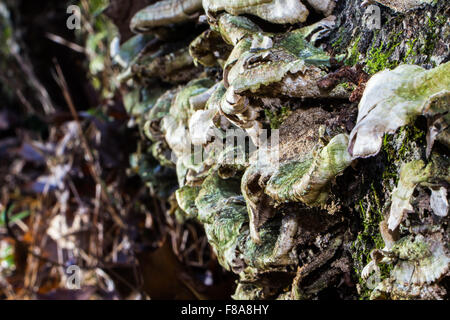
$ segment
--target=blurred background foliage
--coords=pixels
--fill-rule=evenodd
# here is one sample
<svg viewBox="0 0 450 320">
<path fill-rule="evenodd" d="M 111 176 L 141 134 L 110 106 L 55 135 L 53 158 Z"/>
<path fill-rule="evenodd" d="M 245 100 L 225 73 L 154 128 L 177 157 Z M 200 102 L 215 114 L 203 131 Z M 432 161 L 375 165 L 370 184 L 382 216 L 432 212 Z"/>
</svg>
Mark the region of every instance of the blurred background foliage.
<svg viewBox="0 0 450 320">
<path fill-rule="evenodd" d="M 178 187 L 174 170 L 161 167 L 148 151 L 150 146 L 139 129 L 140 116 L 154 104 L 156 98 L 141 90 L 128 90 L 115 81 L 117 71 L 111 58 L 111 44 L 129 37 L 129 31 L 119 30 L 108 17 L 121 15 L 127 26 L 131 15 L 149 2 L 145 0 L 123 1 L 123 9 L 114 11 L 107 0 L 49 1 L 8 0 L 0 2 L 0 283 L 0 299 L 119 299 L 228 298 L 233 290 L 235 279 L 218 265 L 201 227 L 194 222 L 177 220 L 174 199 L 168 196 Z M 74 4 L 81 8 L 81 30 L 69 30 L 66 26 L 68 6 Z M 69 290 L 67 268 L 72 265 L 81 267 L 82 286 L 76 290 Z"/>
</svg>

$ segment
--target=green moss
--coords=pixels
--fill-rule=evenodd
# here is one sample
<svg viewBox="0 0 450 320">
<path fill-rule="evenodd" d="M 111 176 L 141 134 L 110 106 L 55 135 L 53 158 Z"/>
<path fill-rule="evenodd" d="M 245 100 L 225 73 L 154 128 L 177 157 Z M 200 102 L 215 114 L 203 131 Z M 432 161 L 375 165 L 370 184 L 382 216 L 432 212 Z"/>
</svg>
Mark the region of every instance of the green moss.
<svg viewBox="0 0 450 320">
<path fill-rule="evenodd" d="M 411 58 L 415 56 L 417 56 L 417 52 L 414 48 L 415 45 L 417 41 L 417 39 L 411 39 L 407 41 L 406 46 L 407 44 L 407 49 L 403 59 L 404 64 L 405 63 L 413 63 L 412 59 Z"/>
<path fill-rule="evenodd" d="M 425 43 L 423 47 L 422 48 L 422 54 L 426 55 L 428 57 L 427 58 L 426 62 L 430 62 L 431 56 L 435 48 L 435 44 L 438 36 L 435 31 L 435 24 L 429 17 L 427 23 L 429 28 L 427 34 L 426 33 Z"/>
<path fill-rule="evenodd" d="M 431 57 L 435 49 L 436 43 L 439 39 L 439 35 L 436 31 L 436 29 L 442 26 L 446 23 L 447 19 L 443 15 L 438 15 L 433 19 L 427 16 L 427 24 L 428 28 L 426 28 L 426 33 L 424 39 L 424 43 L 420 50 L 420 54 L 425 55 L 426 57 L 425 63 L 431 63 Z M 433 67 L 437 66 L 433 62 Z"/>
<path fill-rule="evenodd" d="M 278 129 L 281 125 L 289 116 L 292 112 L 291 108 L 285 107 L 284 106 L 279 109 L 275 111 L 268 110 L 268 109 L 264 110 L 266 118 L 269 120 L 270 126 L 273 129 Z"/>
<path fill-rule="evenodd" d="M 354 260 L 354 270 L 357 276 L 361 288 L 360 297 L 361 300 L 368 300 L 370 296 L 371 290 L 366 287 L 366 280 L 361 278 L 361 272 L 365 265 L 371 260 L 370 255 L 371 251 L 376 248 L 381 249 L 384 247 L 384 242 L 379 231 L 379 225 L 382 220 L 384 220 L 381 203 L 378 195 L 373 184 L 372 183 L 371 189 L 365 199 L 361 200 L 357 206 L 356 209 L 360 216 L 362 225 L 359 233 L 356 239 L 352 244 L 352 256 Z M 382 272 L 382 277 L 388 277 L 390 272 L 387 269 Z"/>
<path fill-rule="evenodd" d="M 444 15 L 436 15 L 436 19 L 435 20 L 438 26 L 443 26 L 447 23 L 448 19 L 449 18 Z"/>
<path fill-rule="evenodd" d="M 345 64 L 349 66 L 353 66 L 357 64 L 359 61 L 359 57 L 360 53 L 359 52 L 358 47 L 361 37 L 359 35 L 353 43 L 347 54 L 347 58 L 345 60 Z"/>
<path fill-rule="evenodd" d="M 404 163 L 411 161 L 416 156 L 413 151 L 417 149 L 417 145 L 426 146 L 426 133 L 415 125 L 403 126 L 394 134 L 386 134 L 383 141 L 382 151 L 384 158 L 385 167 L 382 177 L 382 185 L 375 186 L 373 183 L 370 189 L 362 200 L 356 205 L 356 210 L 359 214 L 361 221 L 361 231 L 352 245 L 352 255 L 355 262 L 354 269 L 361 287 L 360 299 L 365 300 L 370 299 L 371 289 L 366 287 L 366 280 L 360 278 L 360 274 L 365 265 L 371 260 L 370 253 L 375 248 L 382 249 L 384 246 L 384 242 L 379 231 L 379 224 L 384 218 L 385 202 L 383 196 L 385 194 L 390 194 L 394 186 L 398 183 L 400 167 Z M 386 279 L 394 267 L 390 264 L 379 265 L 381 273 L 381 280 Z"/>
<path fill-rule="evenodd" d="M 384 242 L 379 231 L 379 223 L 384 220 L 384 216 L 382 212 L 382 207 L 379 201 L 377 193 L 372 183 L 371 192 L 370 192 L 365 200 L 361 200 L 356 208 L 359 213 L 362 223 L 362 230 L 358 235 L 357 239 L 354 243 L 354 247 L 360 251 L 363 255 L 358 255 L 358 260 L 364 264 L 358 267 L 361 271 L 370 259 L 370 253 L 374 248 L 382 249 L 384 246 Z"/>
<path fill-rule="evenodd" d="M 355 85 L 349 82 L 346 82 L 341 84 L 343 88 L 348 89 L 346 90 L 354 89 Z"/>
<path fill-rule="evenodd" d="M 411 155 L 414 147 L 418 145 L 422 146 L 426 145 L 426 133 L 415 125 L 400 127 L 394 135 L 386 134 L 383 141 L 382 151 L 386 159 L 385 163 L 387 164 L 382 177 L 383 181 L 391 180 L 394 185 L 398 183 L 399 171 L 401 164 L 412 160 Z"/>
<path fill-rule="evenodd" d="M 391 69 L 397 67 L 400 61 L 391 61 L 390 59 L 393 54 L 395 49 L 400 45 L 399 38 L 399 34 L 394 34 L 390 39 L 388 43 L 383 43 L 379 46 L 373 46 L 368 53 L 368 56 L 366 60 L 366 69 L 369 74 L 374 74 L 385 69 Z"/>
<path fill-rule="evenodd" d="M 343 42 L 344 38 L 343 27 L 341 27 L 338 32 L 339 33 L 339 37 L 338 38 L 332 45 L 332 47 L 336 49 L 340 47 Z"/>
<path fill-rule="evenodd" d="M 398 174 L 397 169 L 393 161 L 396 157 L 395 150 L 392 146 L 391 143 L 392 145 L 393 136 L 387 134 L 384 136 L 382 149 L 384 154 L 386 158 L 386 163 L 388 164 L 383 172 L 382 177 L 383 181 L 385 181 L 391 179 L 396 183 L 398 178 Z"/>
<path fill-rule="evenodd" d="M 411 146 L 410 147 L 410 142 L 414 141 L 418 143 L 420 145 L 425 145 L 426 143 L 425 138 L 426 140 L 426 135 L 424 131 L 417 128 L 418 127 L 412 126 L 406 126 L 399 129 L 399 134 L 405 133 L 405 137 L 398 151 L 398 156 L 403 159 L 406 155 Z"/>
</svg>

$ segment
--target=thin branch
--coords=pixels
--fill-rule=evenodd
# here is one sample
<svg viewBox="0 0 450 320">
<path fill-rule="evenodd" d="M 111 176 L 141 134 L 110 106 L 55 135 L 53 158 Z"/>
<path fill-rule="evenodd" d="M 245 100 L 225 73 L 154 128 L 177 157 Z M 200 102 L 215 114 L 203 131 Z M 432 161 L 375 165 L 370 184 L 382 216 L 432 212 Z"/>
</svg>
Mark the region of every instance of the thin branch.
<svg viewBox="0 0 450 320">
<path fill-rule="evenodd" d="M 74 119 L 77 125 L 82 145 L 86 153 L 86 159 L 88 164 L 88 168 L 94 180 L 101 186 L 101 190 L 102 196 L 106 202 L 108 211 L 116 224 L 122 228 L 126 229 L 126 225 L 114 206 L 113 207 L 112 202 L 110 195 L 108 194 L 105 182 L 100 178 L 99 170 L 98 170 L 94 160 L 94 156 L 90 148 L 87 140 L 83 132 L 80 119 L 77 112 L 70 94 L 69 92 L 67 83 L 64 76 L 61 68 L 57 61 L 54 60 L 57 76 L 56 80 L 61 89 L 67 104 Z"/>
</svg>

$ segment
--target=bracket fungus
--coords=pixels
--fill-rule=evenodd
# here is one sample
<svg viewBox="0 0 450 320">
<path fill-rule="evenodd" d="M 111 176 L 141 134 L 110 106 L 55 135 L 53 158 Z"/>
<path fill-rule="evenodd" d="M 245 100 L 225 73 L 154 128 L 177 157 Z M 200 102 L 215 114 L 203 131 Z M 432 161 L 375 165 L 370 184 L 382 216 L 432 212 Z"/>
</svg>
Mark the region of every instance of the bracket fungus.
<svg viewBox="0 0 450 320">
<path fill-rule="evenodd" d="M 118 81 L 125 82 L 134 77 L 147 79 L 158 78 L 165 82 L 174 83 L 184 82 L 197 73 L 198 69 L 195 68 L 194 61 L 187 48 L 183 48 L 163 55 L 162 50 L 158 50 L 156 53 L 143 55 L 131 63 L 129 67 L 118 76 Z"/>
<path fill-rule="evenodd" d="M 224 80 L 228 87 L 233 87 L 233 94 L 243 95 L 245 92 L 270 95 L 284 95 L 292 97 L 348 97 L 349 94 L 344 94 L 324 92 L 318 87 L 317 83 L 325 74 L 321 68 L 325 69 L 330 66 L 330 57 L 323 50 L 312 45 L 306 38 L 317 30 L 328 29 L 334 25 L 334 21 L 331 17 L 322 20 L 316 24 L 289 32 L 281 36 L 274 34 L 255 32 L 246 35 L 237 42 L 224 68 Z"/>
<path fill-rule="evenodd" d="M 276 150 L 277 157 L 272 157 L 271 161 L 263 161 L 253 162 L 246 171 L 242 179 L 241 189 L 247 204 L 250 223 L 250 233 L 254 241 L 260 242 L 259 228 L 274 215 L 276 211 L 274 207 L 278 204 L 290 202 L 301 202 L 307 207 L 321 207 L 325 205 L 328 199 L 330 185 L 336 176 L 340 175 L 351 163 L 351 158 L 347 151 L 348 135 L 339 133 L 340 129 L 329 133 L 331 137 L 325 138 L 324 127 L 318 124 L 326 118 L 331 124 L 335 118 L 330 114 L 319 108 L 312 108 L 304 111 L 297 111 L 286 120 L 286 127 L 282 127 L 280 138 L 280 145 L 273 146 Z M 293 134 L 291 125 L 296 126 L 302 122 L 305 126 Z M 304 139 L 300 140 L 296 139 L 297 134 L 301 134 Z M 275 152 L 269 148 L 269 152 Z"/>
<path fill-rule="evenodd" d="M 392 276 L 395 280 L 401 283 L 407 282 L 417 285 L 428 284 L 437 280 L 450 269 L 450 257 L 448 252 L 448 248 L 444 248 L 441 236 L 443 235 L 437 234 L 429 237 L 425 237 L 419 234 L 414 237 L 409 237 L 398 241 L 391 250 L 391 253 L 398 257 L 399 261 L 393 269 Z"/>
<path fill-rule="evenodd" d="M 196 65 L 200 64 L 206 67 L 213 67 L 216 65 L 223 66 L 230 52 L 230 46 L 223 41 L 219 33 L 210 29 L 208 29 L 198 36 L 195 40 L 190 43 L 189 48 L 189 52 L 193 59 Z"/>
<path fill-rule="evenodd" d="M 201 10 L 202 6 L 202 0 L 163 0 L 148 6 L 135 14 L 130 23 L 130 29 L 134 32 L 144 33 L 150 31 L 154 28 L 187 21 L 191 20 L 195 17 L 195 13 Z"/>
<path fill-rule="evenodd" d="M 347 151 L 348 137 L 346 134 L 339 134 L 332 138 L 328 144 L 321 150 L 314 151 L 311 156 L 297 162 L 293 161 L 281 166 L 279 170 L 271 177 L 267 184 L 266 193 L 277 201 L 300 201 L 310 206 L 317 205 L 323 203 L 327 200 L 328 193 L 327 189 L 331 180 L 344 171 L 351 164 L 351 158 Z"/>
<path fill-rule="evenodd" d="M 400 178 L 398 184 L 392 193 L 392 203 L 390 209 L 388 224 L 390 230 L 395 230 L 402 221 L 406 213 L 414 211 L 413 207 L 410 202 L 414 191 L 417 185 L 422 185 L 427 186 L 431 189 L 430 207 L 437 216 L 446 216 L 448 208 L 446 196 L 446 184 L 450 184 L 450 169 L 448 161 L 443 161 L 443 164 L 439 165 L 436 156 L 432 156 L 430 161 L 427 165 L 421 160 L 412 161 L 403 165 L 400 170 Z M 435 187 L 439 191 L 434 191 Z"/>
<path fill-rule="evenodd" d="M 427 180 L 431 174 L 431 165 L 425 166 L 423 161 L 419 160 L 408 163 L 401 167 L 400 178 L 397 186 L 392 193 L 392 203 L 390 209 L 388 224 L 390 230 L 395 230 L 403 219 L 405 213 L 406 213 L 414 210 L 410 203 L 410 199 L 415 189 L 416 185 Z"/>
<path fill-rule="evenodd" d="M 293 24 L 301 22 L 305 22 L 309 14 L 309 11 L 305 5 L 299 0 L 203 0 L 203 6 L 207 14 L 224 11 L 234 15 L 247 14 L 254 15 L 260 18 L 268 21 L 272 23 L 283 24 Z M 335 0 L 307 0 L 308 4 L 313 7 L 316 11 L 326 15 L 330 15 L 335 5 Z"/>
<path fill-rule="evenodd" d="M 195 111 L 191 107 L 191 98 L 195 97 L 204 93 L 214 84 L 210 79 L 206 78 L 197 79 L 190 82 L 178 92 L 171 104 L 169 112 L 161 121 L 161 130 L 164 134 L 167 143 L 176 157 L 178 162 L 181 161 L 187 169 L 199 170 L 203 164 L 201 163 L 192 162 L 191 146 L 192 144 L 191 136 L 189 130 L 189 119 Z"/>
<path fill-rule="evenodd" d="M 373 76 L 368 82 L 362 98 L 360 102 L 357 123 L 350 135 L 349 151 L 353 158 L 364 158 L 376 155 L 381 149 L 383 137 L 387 133 L 393 133 L 400 127 L 410 123 L 419 115 L 436 116 L 433 106 L 434 101 L 450 96 L 450 61 L 430 70 L 426 70 L 421 67 L 412 65 L 402 65 L 393 70 L 385 70 Z"/>
<path fill-rule="evenodd" d="M 314 46 L 307 38 L 316 32 L 323 35 L 324 30 L 328 30 L 334 26 L 335 21 L 333 15 L 311 25 L 281 35 L 262 32 L 252 21 L 244 17 L 237 17 L 227 14 L 223 14 L 218 18 L 217 29 L 225 41 L 235 46 L 224 65 L 223 79 L 224 85 L 227 90 L 222 99 L 221 110 L 230 122 L 237 126 L 246 130 L 256 145 L 260 144 L 259 138 L 262 126 L 258 119 L 261 108 L 254 100 L 250 100 L 248 96 L 266 98 L 271 98 L 283 96 L 305 98 L 348 98 L 350 92 L 340 87 L 326 90 L 319 87 L 318 82 L 326 74 L 326 70 L 331 64 L 332 58 L 321 49 Z"/>
<path fill-rule="evenodd" d="M 434 188 L 430 188 L 431 190 L 430 202 L 430 206 L 433 211 L 434 214 L 440 217 L 444 217 L 448 215 L 448 201 L 447 190 L 446 188 L 441 186 L 442 187 Z"/>
<path fill-rule="evenodd" d="M 394 299 L 441 299 L 446 292 L 435 285 L 449 272 L 450 264 L 450 258 L 448 246 L 448 242 L 440 232 L 436 232 L 430 235 L 410 235 L 397 241 L 392 248 L 386 251 L 382 250 L 378 250 L 379 258 L 376 263 L 387 263 L 395 265 L 388 278 L 378 283 L 372 292 L 371 298 L 376 299 L 387 295 Z M 375 268 L 376 272 L 379 273 L 379 269 Z M 369 273 L 364 274 L 367 277 Z"/>
</svg>

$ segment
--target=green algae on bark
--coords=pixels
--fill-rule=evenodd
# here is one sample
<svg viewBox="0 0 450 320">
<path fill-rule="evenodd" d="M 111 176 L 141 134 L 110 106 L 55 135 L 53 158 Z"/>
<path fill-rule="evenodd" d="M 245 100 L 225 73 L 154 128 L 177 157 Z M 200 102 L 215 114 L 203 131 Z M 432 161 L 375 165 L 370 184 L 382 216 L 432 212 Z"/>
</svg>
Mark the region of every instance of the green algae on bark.
<svg viewBox="0 0 450 320">
<path fill-rule="evenodd" d="M 204 224 L 206 234 L 209 242 L 213 247 L 220 262 L 224 268 L 231 270 L 232 268 L 239 269 L 241 264 L 236 255 L 237 240 L 248 220 L 245 204 L 240 193 L 240 181 L 234 177 L 226 180 L 220 178 L 216 171 L 207 177 L 203 183 L 195 202 L 198 212 L 198 220 Z"/>
<path fill-rule="evenodd" d="M 332 138 L 328 144 L 321 151 L 317 151 L 317 155 L 294 163 L 287 163 L 285 168 L 282 166 L 279 171 L 272 176 L 268 182 L 266 189 L 267 194 L 278 201 L 300 201 L 308 205 L 318 205 L 322 204 L 327 200 L 329 184 L 336 176 L 344 171 L 351 163 L 351 158 L 347 150 L 348 140 L 348 136 L 343 133 Z"/>
</svg>

